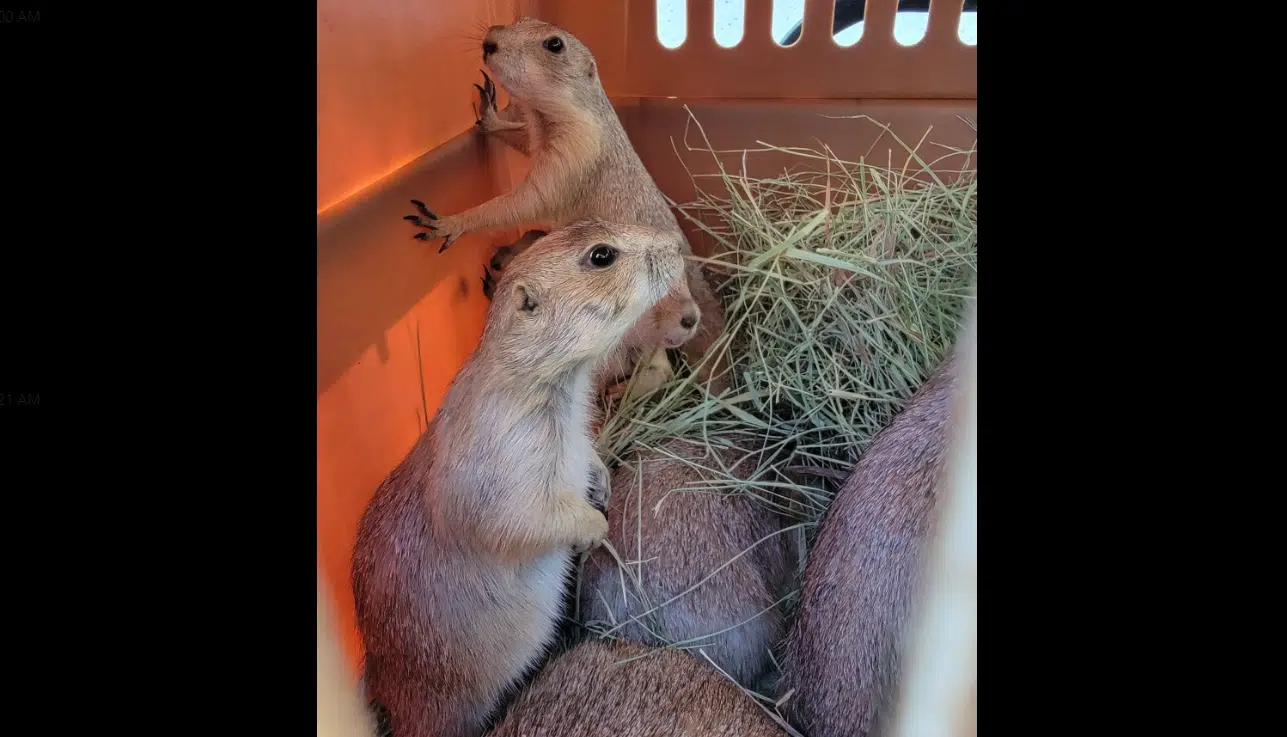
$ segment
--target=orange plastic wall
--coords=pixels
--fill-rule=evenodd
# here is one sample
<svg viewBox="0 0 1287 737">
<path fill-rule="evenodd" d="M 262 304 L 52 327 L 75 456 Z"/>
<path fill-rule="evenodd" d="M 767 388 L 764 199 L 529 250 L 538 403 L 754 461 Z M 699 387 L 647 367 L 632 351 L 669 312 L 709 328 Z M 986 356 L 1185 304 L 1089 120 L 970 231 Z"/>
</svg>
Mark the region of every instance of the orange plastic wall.
<svg viewBox="0 0 1287 737">
<path fill-rule="evenodd" d="M 692 196 L 692 186 L 673 149 L 682 151 L 687 103 L 720 149 L 754 148 L 758 139 L 784 146 L 817 146 L 820 138 L 843 157 L 889 156 L 889 140 L 877 142 L 874 129 L 836 116 L 868 114 L 889 124 L 903 139 L 915 142 L 932 126 L 935 142 L 970 147 L 975 134 L 960 118 L 976 116 L 974 49 L 964 50 L 944 31 L 946 0 L 931 10 L 931 35 L 920 49 L 895 48 L 879 42 L 882 4 L 892 22 L 893 0 L 869 0 L 869 26 L 858 46 L 841 50 L 809 25 L 830 27 L 831 9 L 808 0 L 803 38 L 789 49 L 751 41 L 753 28 L 768 28 L 769 0 L 747 0 L 746 33 L 739 48 L 719 49 L 696 31 L 709 24 L 709 0 L 689 0 L 688 43 L 673 52 L 659 47 L 650 0 L 318 0 L 318 73 L 317 518 L 319 566 L 334 597 L 336 630 L 355 669 L 361 654 L 349 581 L 349 562 L 359 517 L 379 483 L 413 445 L 455 374 L 478 342 L 487 308 L 479 277 L 493 245 L 514 240 L 520 231 L 470 234 L 439 255 L 436 246 L 410 238 L 415 229 L 403 220 L 414 197 L 445 213 L 467 209 L 511 187 L 527 170 L 523 157 L 472 132 L 482 33 L 487 25 L 509 22 L 520 14 L 540 17 L 568 28 L 596 53 L 603 81 L 638 152 L 664 192 L 680 202 Z M 751 176 L 773 175 L 786 162 L 769 154 L 748 159 Z M 709 155 L 684 153 L 685 163 L 697 173 L 713 171 Z M 725 164 L 740 167 L 740 156 L 729 154 Z M 790 84 L 805 77 L 832 81 Z"/>
<path fill-rule="evenodd" d="M 447 254 L 409 236 L 413 232 L 401 217 L 411 211 L 408 199 L 422 199 L 448 212 L 467 208 L 509 187 L 510 173 L 503 154 L 484 142 L 459 135 L 474 125 L 470 83 L 479 78 L 478 40 L 484 27 L 516 18 L 513 1 L 318 0 L 318 287 L 317 520 L 319 565 L 335 597 L 335 621 L 352 666 L 360 657 L 349 578 L 349 563 L 357 522 L 375 487 L 412 446 L 456 371 L 478 341 L 486 308 L 479 281 L 485 239 L 474 235 L 460 240 Z"/>
<path fill-rule="evenodd" d="M 317 0 L 318 209 L 319 213 L 390 175 L 470 127 L 474 121 L 468 83 L 477 80 L 480 66 L 479 42 L 486 26 L 512 21 L 516 14 L 519 0 Z"/>
</svg>

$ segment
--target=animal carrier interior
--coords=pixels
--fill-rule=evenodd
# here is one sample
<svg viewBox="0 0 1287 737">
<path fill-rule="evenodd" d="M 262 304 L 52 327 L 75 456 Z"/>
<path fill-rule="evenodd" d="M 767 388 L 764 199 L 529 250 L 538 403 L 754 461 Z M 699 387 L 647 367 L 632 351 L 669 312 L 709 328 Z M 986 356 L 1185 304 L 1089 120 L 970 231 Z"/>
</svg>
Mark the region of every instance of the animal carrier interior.
<svg viewBox="0 0 1287 737">
<path fill-rule="evenodd" d="M 639 155 L 664 193 L 677 203 L 693 197 L 693 176 L 714 171 L 714 156 L 685 153 L 696 138 L 695 119 L 714 148 L 735 152 L 762 149 L 744 162 L 749 176 L 771 176 L 792 162 L 765 149 L 765 141 L 782 148 L 828 146 L 838 157 L 902 161 L 908 154 L 894 139 L 913 145 L 928 135 L 941 147 L 973 147 L 976 110 L 975 3 L 952 0 L 900 3 L 896 0 L 318 0 L 317 303 L 317 518 L 319 585 L 332 596 L 335 627 L 356 681 L 361 652 L 349 582 L 350 559 L 359 518 L 377 486 L 417 441 L 451 380 L 479 340 L 488 304 L 479 278 L 494 246 L 514 241 L 521 231 L 467 234 L 445 252 L 413 237 L 403 218 L 413 198 L 452 214 L 508 191 L 525 173 L 526 159 L 474 129 L 481 63 L 480 40 L 487 27 L 530 15 L 564 27 L 588 46 L 598 61 L 601 79 Z M 708 238 L 681 219 L 699 256 L 712 248 Z M 740 172 L 744 157 L 735 153 L 720 157 Z M 854 124 L 860 114 L 889 127 Z"/>
</svg>

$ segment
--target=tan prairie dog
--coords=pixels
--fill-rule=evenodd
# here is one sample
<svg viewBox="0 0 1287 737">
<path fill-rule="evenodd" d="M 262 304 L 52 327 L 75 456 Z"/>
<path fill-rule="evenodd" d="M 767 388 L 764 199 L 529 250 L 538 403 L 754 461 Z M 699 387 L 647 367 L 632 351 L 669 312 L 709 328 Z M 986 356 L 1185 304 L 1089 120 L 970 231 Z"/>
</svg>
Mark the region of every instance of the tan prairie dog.
<svg viewBox="0 0 1287 737">
<path fill-rule="evenodd" d="M 617 642 L 588 641 L 553 659 L 512 707 L 489 737 L 783 737 L 783 732 L 750 697 L 705 662 L 684 652 Z"/>
<path fill-rule="evenodd" d="M 595 549 L 585 562 L 581 583 L 580 604 L 582 622 L 593 629 L 647 645 L 683 644 L 700 646 L 718 666 L 745 687 L 753 689 L 772 663 L 771 653 L 784 635 L 782 607 L 777 605 L 791 583 L 795 557 L 781 517 L 765 505 L 737 491 L 702 484 L 721 477 L 719 469 L 726 468 L 743 480 L 757 468 L 757 454 L 743 449 L 706 449 L 692 442 L 675 439 L 633 455 L 614 473 L 607 511 L 611 545 L 627 563 L 623 572 L 606 548 Z"/>
<path fill-rule="evenodd" d="M 414 199 L 420 214 L 405 217 L 427 231 L 416 235 L 421 238 L 443 237 L 442 250 L 465 232 L 509 228 L 530 224 L 550 232 L 573 220 L 591 217 L 613 222 L 632 223 L 682 232 L 669 205 L 633 148 L 600 81 L 597 64 L 591 52 L 565 29 L 525 16 L 506 26 L 491 26 L 483 40 L 483 61 L 511 95 L 511 105 L 498 112 L 490 77 L 481 89 L 483 96 L 479 127 L 532 159 L 529 173 L 513 190 L 463 212 L 441 218 Z M 680 280 L 626 341 L 631 352 L 656 356 L 656 347 L 676 348 L 681 344 L 690 363 L 695 363 L 725 328 L 722 308 L 695 262 L 689 262 L 686 280 Z M 698 378 L 708 378 L 712 367 L 705 365 Z M 685 255 L 692 253 L 685 239 Z M 711 386 L 718 392 L 723 383 Z"/>
<path fill-rule="evenodd" d="M 626 340 L 599 365 L 593 385 L 596 394 L 603 393 L 612 398 L 621 398 L 633 377 L 635 394 L 642 394 L 660 387 L 674 373 L 664 350 L 681 346 L 690 336 L 698 318 L 692 301 L 662 300 L 628 335 Z M 537 230 L 528 230 L 514 243 L 503 245 L 497 249 L 485 270 L 482 281 L 485 294 L 490 300 L 496 279 L 513 257 L 527 249 L 548 232 Z M 650 351 L 645 362 L 640 366 L 639 362 L 645 350 Z"/>
<path fill-rule="evenodd" d="M 479 346 L 454 379 L 426 433 L 377 490 L 359 524 L 352 574 L 358 624 L 365 650 L 365 678 L 368 695 L 385 708 L 395 737 L 457 737 L 478 735 L 505 695 L 540 657 L 555 634 L 574 548 L 589 549 L 607 534 L 607 519 L 590 502 L 606 495 L 607 471 L 597 456 L 587 426 L 590 376 L 594 366 L 661 297 L 684 268 L 680 236 L 668 230 L 593 221 L 570 224 L 515 259 L 498 283 Z"/>
<path fill-rule="evenodd" d="M 829 507 L 808 557 L 796 621 L 786 641 L 779 699 L 791 692 L 782 709 L 792 724 L 812 737 L 863 737 L 880 732 L 890 716 L 896 696 L 906 630 L 919 595 L 923 564 L 935 515 L 935 489 L 946 463 L 957 369 L 955 359 L 950 355 L 871 444 Z"/>
</svg>

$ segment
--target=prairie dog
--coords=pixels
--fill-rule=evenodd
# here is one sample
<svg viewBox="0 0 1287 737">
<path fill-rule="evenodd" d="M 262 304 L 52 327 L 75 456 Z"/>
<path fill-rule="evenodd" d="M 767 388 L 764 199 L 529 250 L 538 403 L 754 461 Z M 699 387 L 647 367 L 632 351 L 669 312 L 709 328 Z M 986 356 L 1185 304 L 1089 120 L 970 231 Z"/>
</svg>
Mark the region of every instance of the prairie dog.
<svg viewBox="0 0 1287 737">
<path fill-rule="evenodd" d="M 888 720 L 896 697 L 905 635 L 922 580 L 922 563 L 935 517 L 935 487 L 945 468 L 957 371 L 955 359 L 950 354 L 893 420 L 876 437 L 832 502 L 809 554 L 795 624 L 787 638 L 778 697 L 794 689 L 782 710 L 795 726 L 813 737 L 862 737 L 878 732 Z"/>
<path fill-rule="evenodd" d="M 497 111 L 490 77 L 484 86 L 479 127 L 531 158 L 530 172 L 513 190 L 461 213 L 441 218 L 414 200 L 420 214 L 405 217 L 428 231 L 417 234 L 421 239 L 444 238 L 440 251 L 465 232 L 541 223 L 548 232 L 576 219 L 591 217 L 613 222 L 632 223 L 681 232 L 676 218 L 631 144 L 600 81 L 596 62 L 590 50 L 564 29 L 526 16 L 506 26 L 491 26 L 483 41 L 483 61 L 513 98 L 505 111 Z M 691 363 L 702 355 L 725 328 L 722 308 L 706 281 L 698 263 L 689 263 L 686 275 L 627 338 L 628 347 L 637 351 L 684 346 Z M 680 325 L 658 323 L 667 316 L 680 316 Z M 705 367 L 699 379 L 709 377 L 711 367 Z M 692 253 L 685 239 L 685 256 Z"/>
<path fill-rule="evenodd" d="M 553 660 L 519 698 L 489 737 L 783 737 L 783 731 L 745 694 L 704 661 L 686 653 L 634 644 L 587 641 Z"/>
<path fill-rule="evenodd" d="M 587 427 L 588 388 L 592 369 L 684 270 L 680 236 L 654 228 L 589 221 L 571 224 L 517 257 L 499 281 L 478 348 L 455 377 L 427 431 L 377 490 L 359 524 L 352 576 L 358 623 L 366 652 L 365 675 L 368 694 L 386 708 L 395 737 L 469 737 L 479 734 L 503 697 L 541 655 L 555 633 L 573 550 L 593 547 L 607 534 L 607 518 L 587 500 L 596 485 L 601 498 L 608 473 L 596 454 Z"/>
<path fill-rule="evenodd" d="M 607 549 L 597 549 L 586 559 L 581 582 L 580 607 L 583 624 L 609 628 L 638 616 L 638 620 L 614 631 L 617 637 L 649 645 L 689 642 L 699 645 L 719 667 L 747 688 L 754 688 L 771 663 L 771 653 L 784 634 L 782 609 L 776 605 L 790 584 L 795 558 L 780 517 L 767 507 L 741 493 L 702 487 L 723 466 L 744 480 L 757 467 L 756 455 L 743 449 L 710 449 L 719 458 L 706 457 L 706 449 L 690 442 L 671 440 L 654 449 L 636 453 L 614 473 L 607 512 L 612 546 L 627 563 L 624 573 Z M 660 626 L 664 640 L 648 632 Z M 649 610 L 683 594 L 650 615 Z M 636 588 L 632 575 L 643 584 Z"/>
</svg>

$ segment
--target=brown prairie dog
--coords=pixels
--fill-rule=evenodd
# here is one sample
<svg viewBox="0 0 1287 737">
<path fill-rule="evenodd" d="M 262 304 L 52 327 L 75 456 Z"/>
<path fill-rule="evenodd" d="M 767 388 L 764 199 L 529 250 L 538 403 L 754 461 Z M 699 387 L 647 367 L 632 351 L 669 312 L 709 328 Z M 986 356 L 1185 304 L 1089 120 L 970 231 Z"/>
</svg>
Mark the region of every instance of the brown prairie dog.
<svg viewBox="0 0 1287 737">
<path fill-rule="evenodd" d="M 922 562 L 935 516 L 935 488 L 945 466 L 957 370 L 955 360 L 950 354 L 888 426 L 878 434 L 832 502 L 809 553 L 796 621 L 786 641 L 779 698 L 793 690 L 782 709 L 794 725 L 812 737 L 862 737 L 879 732 L 888 721 L 896 694 L 905 635 L 920 587 Z"/>
<path fill-rule="evenodd" d="M 510 94 L 511 104 L 503 111 L 496 110 L 490 80 L 484 89 L 480 128 L 531 157 L 530 172 L 515 189 L 461 213 L 441 218 L 416 202 L 422 216 L 406 216 L 426 231 L 416 237 L 443 237 L 443 249 L 463 233 L 540 223 L 547 231 L 586 217 L 680 231 L 675 216 L 632 146 L 599 79 L 597 64 L 591 52 L 565 29 L 525 16 L 509 26 L 491 26 L 483 42 L 483 61 Z M 685 280 L 677 280 L 670 293 L 655 309 L 652 316 L 677 316 L 688 326 L 659 325 L 657 320 L 644 320 L 627 340 L 636 347 L 677 347 L 674 343 L 685 343 L 685 355 L 694 364 L 724 329 L 722 308 L 706 281 L 699 264 L 689 262 Z M 711 374 L 709 365 L 698 375 L 702 380 Z M 718 391 L 724 386 L 718 381 L 711 389 Z M 685 255 L 692 253 L 685 239 Z"/>
<path fill-rule="evenodd" d="M 633 644 L 587 641 L 553 660 L 516 702 L 489 737 L 783 737 L 784 733 L 753 700 L 707 663 L 688 653 Z"/>
<path fill-rule="evenodd" d="M 754 689 L 772 662 L 770 654 L 783 636 L 782 608 L 775 605 L 788 590 L 796 559 L 779 515 L 745 494 L 702 486 L 703 480 L 716 479 L 719 468 L 729 468 L 741 479 L 757 467 L 757 455 L 742 449 L 713 449 L 720 458 L 708 457 L 706 449 L 688 441 L 670 440 L 655 449 L 635 454 L 614 474 L 608 512 L 611 545 L 627 563 L 623 572 L 607 549 L 597 548 L 586 561 L 581 583 L 580 606 L 583 623 L 608 630 L 637 616 L 638 620 L 613 631 L 614 636 L 649 645 L 698 644 L 718 666 L 745 687 Z M 664 641 L 649 632 L 660 626 Z M 631 574 L 643 584 L 637 588 Z"/>
<path fill-rule="evenodd" d="M 593 367 L 666 292 L 669 284 L 684 271 L 680 236 L 667 230 L 590 221 L 571 224 L 517 257 L 498 283 L 478 348 L 453 381 L 427 431 L 376 492 L 359 525 L 352 575 L 358 623 L 366 653 L 364 674 L 369 695 L 388 710 L 392 732 L 398 737 L 467 737 L 479 734 L 503 697 L 543 653 L 556 631 L 573 548 L 589 549 L 607 534 L 607 519 L 588 501 L 592 479 L 601 498 L 607 478 L 587 429 L 589 384 Z"/>
</svg>

